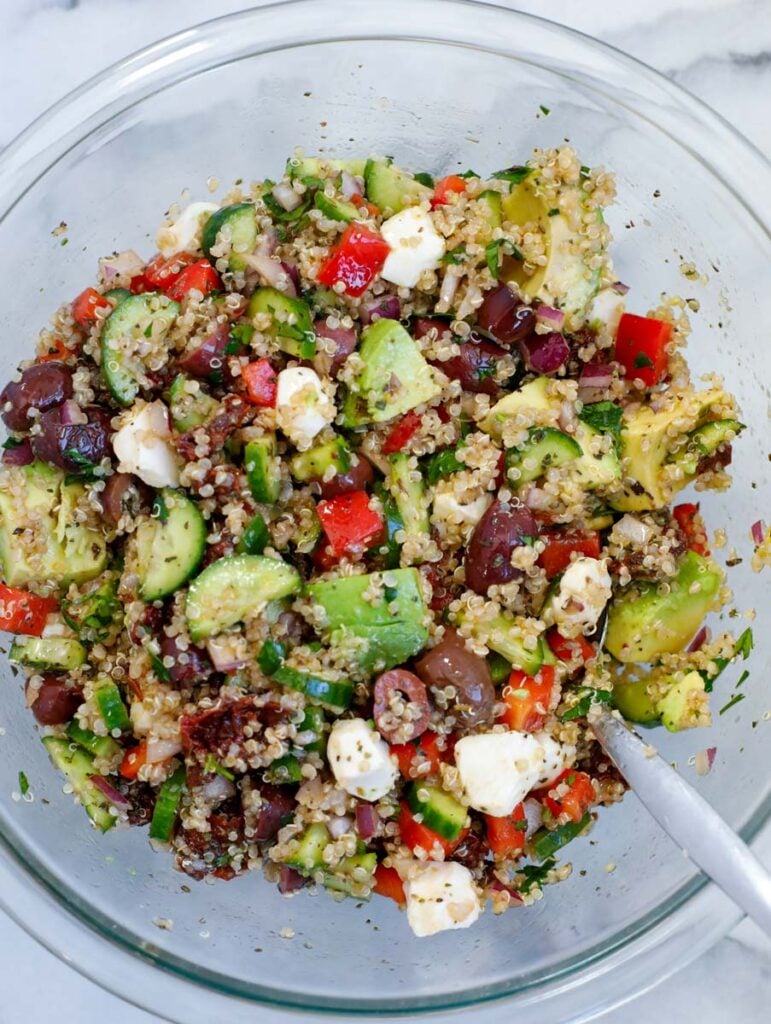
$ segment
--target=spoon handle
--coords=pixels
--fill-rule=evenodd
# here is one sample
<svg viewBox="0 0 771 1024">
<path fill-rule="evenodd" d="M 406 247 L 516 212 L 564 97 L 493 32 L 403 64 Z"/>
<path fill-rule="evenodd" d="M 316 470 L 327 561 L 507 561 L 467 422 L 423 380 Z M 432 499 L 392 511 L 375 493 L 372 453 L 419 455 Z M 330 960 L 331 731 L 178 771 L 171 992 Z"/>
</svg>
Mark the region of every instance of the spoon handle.
<svg viewBox="0 0 771 1024">
<path fill-rule="evenodd" d="M 652 755 L 644 742 L 617 717 L 604 709 L 591 715 L 590 725 L 596 737 L 648 811 L 691 860 L 721 888 L 767 934 L 771 937 L 771 876 L 747 846 L 706 801 L 658 754 Z"/>
</svg>

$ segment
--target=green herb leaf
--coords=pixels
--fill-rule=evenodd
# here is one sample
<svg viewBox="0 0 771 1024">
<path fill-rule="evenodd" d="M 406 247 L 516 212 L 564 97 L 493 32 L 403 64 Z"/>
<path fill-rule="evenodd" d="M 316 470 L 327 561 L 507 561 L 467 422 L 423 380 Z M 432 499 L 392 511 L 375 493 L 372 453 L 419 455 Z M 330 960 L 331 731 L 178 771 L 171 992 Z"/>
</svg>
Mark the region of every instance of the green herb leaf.
<svg viewBox="0 0 771 1024">
<path fill-rule="evenodd" d="M 522 868 L 520 873 L 525 876 L 525 881 L 518 886 L 518 891 L 522 893 L 529 893 L 534 887 L 541 888 L 545 880 L 556 865 L 555 860 L 550 857 L 541 864 L 535 865 L 526 865 Z"/>
<path fill-rule="evenodd" d="M 326 186 L 326 182 L 319 177 L 312 175 L 306 175 L 299 180 L 309 189 L 315 190 L 322 189 Z"/>
<path fill-rule="evenodd" d="M 455 449 L 445 449 L 429 456 L 424 463 L 423 469 L 427 482 L 433 487 L 439 480 L 463 469 L 464 465 L 458 460 Z"/>
<path fill-rule="evenodd" d="M 635 368 L 644 368 L 653 367 L 653 362 L 645 353 L 638 353 L 633 364 Z"/>
<path fill-rule="evenodd" d="M 500 268 L 500 257 L 501 251 L 521 261 L 523 258 L 521 253 L 513 243 L 506 239 L 497 239 L 492 241 L 485 246 L 485 257 L 488 268 L 493 277 L 497 280 Z"/>
<path fill-rule="evenodd" d="M 519 165 L 491 173 L 491 178 L 509 182 L 511 186 L 522 182 L 533 172 L 533 168 L 527 166 Z"/>
<path fill-rule="evenodd" d="M 553 217 L 559 215 L 560 211 L 559 208 L 551 208 L 548 212 L 548 217 Z"/>
<path fill-rule="evenodd" d="M 589 176 L 591 172 L 591 168 L 585 164 L 580 167 L 580 177 L 582 181 L 585 181 Z"/>
<path fill-rule="evenodd" d="M 291 211 L 287 211 L 280 205 L 269 191 L 264 193 L 262 198 L 264 204 L 270 213 L 273 219 L 282 223 L 292 223 L 297 222 L 306 214 L 310 207 L 312 198 L 308 193 L 300 205 Z"/>
<path fill-rule="evenodd" d="M 76 465 L 87 471 L 92 471 L 96 468 L 96 464 L 91 460 L 84 456 L 74 448 L 69 448 L 65 450 L 64 455 L 72 462 Z"/>
<path fill-rule="evenodd" d="M 453 265 L 462 265 L 465 261 L 466 249 L 464 245 L 460 245 L 445 253 L 441 259 L 441 263 Z"/>
<path fill-rule="evenodd" d="M 158 655 L 150 653 L 150 659 L 154 674 L 160 682 L 170 682 L 170 674 L 169 670 Z"/>
<path fill-rule="evenodd" d="M 243 347 L 248 347 L 254 334 L 255 328 L 250 324 L 243 323 L 233 325 L 230 330 L 229 335 L 229 340 L 225 348 L 225 355 L 238 355 Z"/>
<path fill-rule="evenodd" d="M 415 180 L 421 184 L 429 188 L 435 188 L 435 183 L 434 178 L 427 172 L 419 172 L 414 175 Z"/>
<path fill-rule="evenodd" d="M 550 112 L 549 108 L 543 105 L 539 105 L 539 108 L 542 113 L 546 116 L 548 116 Z"/>
<path fill-rule="evenodd" d="M 747 628 L 737 639 L 735 645 L 735 655 L 741 654 L 744 660 L 748 658 L 754 647 L 754 640 L 753 633 L 751 628 Z"/>
<path fill-rule="evenodd" d="M 721 716 L 731 708 L 746 698 L 746 694 L 742 693 L 737 693 L 718 711 Z"/>
<path fill-rule="evenodd" d="M 579 415 L 580 419 L 593 429 L 601 433 L 610 433 L 617 438 L 620 434 L 623 410 L 611 401 L 602 401 L 585 405 Z"/>
<path fill-rule="evenodd" d="M 29 783 L 26 775 L 23 771 L 19 771 L 18 776 L 19 789 L 22 797 L 28 793 L 29 789 Z"/>
<path fill-rule="evenodd" d="M 208 753 L 204 763 L 204 772 L 210 774 L 216 774 L 233 782 L 235 777 L 232 772 L 222 766 L 212 753 Z"/>
<path fill-rule="evenodd" d="M 609 691 L 596 689 L 586 687 L 578 691 L 582 695 L 577 703 L 562 715 L 560 716 L 562 721 L 570 721 L 587 716 L 592 704 L 609 704 L 612 700 L 612 693 Z"/>
<path fill-rule="evenodd" d="M 9 436 L 2 444 L 2 448 L 5 450 L 12 450 L 17 448 L 23 445 L 24 439 Z"/>
<path fill-rule="evenodd" d="M 479 178 L 480 176 L 478 173 L 470 169 L 463 172 L 458 174 L 457 176 L 465 179 L 474 178 Z"/>
<path fill-rule="evenodd" d="M 737 688 L 743 685 L 744 682 L 748 679 L 750 674 L 748 670 L 744 670 L 742 674 L 736 684 Z"/>
</svg>

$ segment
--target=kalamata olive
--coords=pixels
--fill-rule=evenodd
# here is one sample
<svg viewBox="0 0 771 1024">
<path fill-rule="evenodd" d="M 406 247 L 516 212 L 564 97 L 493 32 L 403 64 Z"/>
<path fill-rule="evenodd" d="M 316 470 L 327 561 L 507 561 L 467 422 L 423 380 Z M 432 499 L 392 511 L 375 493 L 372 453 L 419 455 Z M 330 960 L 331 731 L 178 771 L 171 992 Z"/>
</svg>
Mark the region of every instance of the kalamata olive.
<svg viewBox="0 0 771 1024">
<path fill-rule="evenodd" d="M 359 311 L 362 323 L 367 325 L 379 319 L 390 319 L 398 321 L 401 317 L 401 304 L 399 298 L 393 295 L 382 295 L 375 298 L 364 301 L 360 307 Z"/>
<path fill-rule="evenodd" d="M 29 410 L 34 408 L 42 413 L 59 405 L 72 396 L 73 392 L 72 374 L 61 362 L 52 361 L 33 365 L 24 370 L 18 382 L 13 381 L 7 384 L 0 395 L 0 405 L 3 421 L 10 430 L 19 431 L 26 430 L 30 425 Z"/>
<path fill-rule="evenodd" d="M 455 631 L 447 629 L 443 640 L 419 659 L 415 664 L 415 670 L 427 686 L 441 690 L 449 686 L 455 688 L 456 696 L 448 700 L 448 706 L 464 726 L 472 727 L 492 721 L 495 701 L 495 692 L 488 665 L 485 659 L 468 650 L 463 641 Z"/>
<path fill-rule="evenodd" d="M 83 411 L 89 422 L 69 424 L 62 422 L 61 407 L 51 408 L 40 417 L 40 433 L 32 437 L 32 447 L 38 459 L 70 472 L 77 472 L 100 463 L 102 459 L 111 454 L 110 437 L 112 431 L 109 414 L 97 406 L 89 406 Z"/>
<path fill-rule="evenodd" d="M 230 331 L 232 326 L 228 323 L 219 325 L 195 348 L 180 359 L 179 364 L 184 371 L 196 377 L 207 379 L 218 373 L 227 376 L 227 359 L 225 351 L 230 342 Z"/>
<path fill-rule="evenodd" d="M 452 379 L 458 380 L 465 391 L 496 396 L 499 391 L 499 385 L 494 378 L 498 361 L 506 355 L 503 349 L 472 331 L 468 341 L 460 344 L 460 353 L 449 360 L 432 362 L 435 366 Z"/>
<path fill-rule="evenodd" d="M 30 440 L 26 438 L 19 443 L 4 449 L 2 456 L 2 461 L 4 465 L 17 466 L 23 466 L 28 465 L 35 459 Z"/>
<path fill-rule="evenodd" d="M 32 711 L 37 721 L 43 725 L 61 725 L 71 720 L 82 701 L 83 696 L 80 690 L 67 685 L 66 678 L 53 675 L 45 675 L 41 686 L 31 706 Z"/>
<path fill-rule="evenodd" d="M 477 311 L 477 321 L 480 328 L 492 335 L 502 344 L 511 345 L 528 337 L 534 332 L 536 320 L 534 312 L 531 308 L 521 303 L 512 290 L 506 284 L 501 284 L 486 294 L 482 304 Z"/>
<path fill-rule="evenodd" d="M 160 646 L 161 657 L 164 661 L 168 657 L 174 659 L 173 664 L 168 667 L 169 680 L 179 686 L 188 686 L 208 678 L 214 671 L 214 667 L 206 650 L 190 643 L 183 651 L 175 638 L 164 636 L 161 641 Z"/>
<path fill-rule="evenodd" d="M 144 509 L 148 509 L 150 502 L 150 492 L 146 485 L 132 474 L 120 473 L 115 473 L 108 478 L 104 489 L 99 496 L 105 516 L 114 524 L 118 523 L 124 514 L 136 516 Z"/>
<path fill-rule="evenodd" d="M 451 335 L 450 321 L 437 318 L 416 317 L 413 323 L 411 332 L 416 339 L 420 339 L 426 336 L 432 331 L 436 332 L 437 337 L 441 337 L 446 333 Z"/>
<path fill-rule="evenodd" d="M 259 842 L 273 840 L 280 829 L 288 820 L 295 810 L 296 802 L 293 796 L 285 790 L 263 782 L 259 787 L 262 802 L 258 814 L 255 830 L 254 839 Z"/>
<path fill-rule="evenodd" d="M 319 319 L 314 324 L 314 330 L 317 337 L 330 340 L 334 343 L 335 348 L 333 353 L 328 353 L 322 350 L 320 345 L 312 364 L 321 377 L 327 376 L 336 378 L 339 371 L 350 354 L 355 350 L 358 340 L 356 330 L 352 328 L 337 327 L 333 328 L 328 326 L 325 319 Z"/>
<path fill-rule="evenodd" d="M 362 455 L 352 454 L 349 468 L 336 474 L 329 480 L 320 482 L 322 498 L 331 499 L 350 492 L 365 490 L 374 480 L 374 471 L 369 461 Z"/>
<path fill-rule="evenodd" d="M 136 645 L 141 645 L 145 639 L 159 636 L 164 624 L 166 616 L 166 611 L 164 607 L 157 607 L 149 603 L 145 607 L 140 619 L 132 623 L 128 630 L 131 642 Z"/>
<path fill-rule="evenodd" d="M 526 542 L 524 538 L 534 538 L 538 532 L 537 522 L 526 507 L 495 501 L 489 508 L 473 531 L 466 552 L 464 563 L 467 587 L 484 596 L 492 584 L 504 584 L 521 576 L 521 571 L 514 568 L 511 563 L 511 555 L 515 548 Z"/>
<path fill-rule="evenodd" d="M 374 704 L 373 715 L 377 729 L 386 740 L 397 743 L 407 742 L 420 736 L 428 727 L 431 709 L 427 692 L 422 680 L 408 670 L 396 668 L 383 673 L 376 681 L 373 692 Z"/>
</svg>

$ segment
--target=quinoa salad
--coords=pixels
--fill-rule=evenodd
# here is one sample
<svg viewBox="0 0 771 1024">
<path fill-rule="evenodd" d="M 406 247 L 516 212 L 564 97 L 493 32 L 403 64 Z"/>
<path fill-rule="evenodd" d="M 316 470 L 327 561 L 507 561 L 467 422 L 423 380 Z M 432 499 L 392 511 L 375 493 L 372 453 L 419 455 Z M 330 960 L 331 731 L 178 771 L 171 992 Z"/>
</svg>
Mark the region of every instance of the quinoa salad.
<svg viewBox="0 0 771 1024">
<path fill-rule="evenodd" d="M 717 675 L 752 648 L 752 633 L 711 635 L 702 620 L 730 600 L 694 496 L 678 503 L 678 491 L 727 488 L 732 445 L 743 428 L 734 399 L 716 376 L 695 384 L 682 354 L 689 330 L 686 302 L 665 296 L 649 311 L 615 278 L 603 210 L 614 200 L 614 176 L 565 147 L 535 150 L 527 163 L 486 175 L 412 173 L 385 159 L 290 158 L 281 180 L 237 184 L 220 204 L 202 200 L 168 211 L 149 262 L 131 249 L 102 257 L 95 282 L 58 310 L 0 399 L 7 434 L 0 472 L 0 627 L 13 635 L 9 658 L 24 676 L 26 699 L 51 760 L 96 830 L 139 826 L 180 871 L 196 879 L 261 872 L 287 895 L 311 886 L 360 900 L 388 897 L 400 905 L 417 937 L 469 926 L 482 914 L 530 905 L 571 872 L 563 847 L 586 836 L 603 807 L 622 799 L 626 786 L 586 725 L 592 707 L 609 704 L 629 721 L 676 731 L 711 723 L 710 696 Z"/>
</svg>

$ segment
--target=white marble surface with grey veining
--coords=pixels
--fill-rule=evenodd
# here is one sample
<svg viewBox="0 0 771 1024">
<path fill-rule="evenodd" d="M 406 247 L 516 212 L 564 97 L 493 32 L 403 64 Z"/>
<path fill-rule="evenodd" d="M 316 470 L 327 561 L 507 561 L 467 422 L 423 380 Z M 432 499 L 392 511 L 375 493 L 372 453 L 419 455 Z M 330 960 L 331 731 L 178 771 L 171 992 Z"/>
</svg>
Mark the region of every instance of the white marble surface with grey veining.
<svg viewBox="0 0 771 1024">
<path fill-rule="evenodd" d="M 661 70 L 715 108 L 766 154 L 771 153 L 771 0 L 567 0 L 508 0 L 508 5 L 561 22 L 604 40 Z M 95 72 L 136 49 L 201 20 L 249 6 L 246 0 L 33 0 L 0 0 L 2 39 L 0 43 L 0 148 L 52 103 Z M 771 1001 L 771 944 L 746 920 L 708 953 L 652 991 L 603 1016 L 603 1024 L 655 1024 L 662 1020 L 722 1024 L 729 1020 L 755 1024 L 769 1020 Z M 81 1024 L 150 1024 L 155 1018 L 98 989 L 45 951 L 8 919 L 0 915 L 0 1024 L 42 1024 L 52 1017 Z M 505 1004 L 495 1008 L 453 1016 L 456 1021 L 499 1023 L 510 1019 Z M 254 1018 L 265 1024 L 291 1020 L 287 1015 L 262 1012 Z"/>
</svg>

